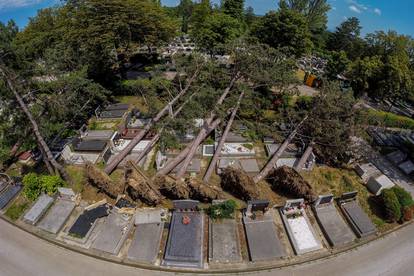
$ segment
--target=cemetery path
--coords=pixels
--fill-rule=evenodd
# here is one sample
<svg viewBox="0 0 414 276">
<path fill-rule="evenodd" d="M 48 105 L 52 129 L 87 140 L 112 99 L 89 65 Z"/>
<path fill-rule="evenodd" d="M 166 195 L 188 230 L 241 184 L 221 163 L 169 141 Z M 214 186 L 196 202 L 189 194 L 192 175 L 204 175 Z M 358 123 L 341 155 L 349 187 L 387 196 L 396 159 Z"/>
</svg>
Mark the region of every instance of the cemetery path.
<svg viewBox="0 0 414 276">
<path fill-rule="evenodd" d="M 132 275 L 178 275 L 173 273 L 149 271 L 103 261 L 82 255 L 59 247 L 46 242 L 11 225 L 0 219 L 0 276 L 39 275 L 121 275 L 125 276 Z M 414 268 L 414 223 L 387 236 L 339 256 L 292 267 L 258 272 L 246 273 L 246 275 L 270 275 L 274 276 L 283 275 L 365 275 L 411 275 Z"/>
</svg>

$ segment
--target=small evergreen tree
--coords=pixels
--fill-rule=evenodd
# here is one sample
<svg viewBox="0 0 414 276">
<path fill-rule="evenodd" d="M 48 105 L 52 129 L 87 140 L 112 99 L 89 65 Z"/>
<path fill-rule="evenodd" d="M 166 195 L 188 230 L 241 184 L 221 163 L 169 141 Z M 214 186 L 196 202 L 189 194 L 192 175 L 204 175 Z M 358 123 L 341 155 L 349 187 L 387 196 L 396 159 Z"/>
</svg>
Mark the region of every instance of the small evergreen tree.
<svg viewBox="0 0 414 276">
<path fill-rule="evenodd" d="M 397 197 L 392 189 L 384 189 L 381 194 L 381 195 L 384 205 L 387 219 L 392 222 L 395 222 L 400 221 L 401 217 L 401 205 L 399 202 Z"/>
</svg>

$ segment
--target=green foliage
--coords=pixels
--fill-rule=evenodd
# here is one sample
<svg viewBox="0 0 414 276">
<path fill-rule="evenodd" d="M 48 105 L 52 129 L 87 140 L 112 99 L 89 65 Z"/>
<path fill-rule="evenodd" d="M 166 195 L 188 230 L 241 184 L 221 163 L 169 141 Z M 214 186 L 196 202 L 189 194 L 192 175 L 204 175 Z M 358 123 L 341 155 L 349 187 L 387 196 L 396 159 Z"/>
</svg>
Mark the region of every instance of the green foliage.
<svg viewBox="0 0 414 276">
<path fill-rule="evenodd" d="M 309 53 L 312 47 L 312 43 L 310 39 L 310 35 L 308 29 L 304 16 L 298 12 L 290 9 L 283 8 L 276 12 L 270 12 L 260 19 L 252 29 L 252 33 L 260 42 L 265 43 L 274 48 L 284 48 L 291 54 L 298 56 Z"/>
<path fill-rule="evenodd" d="M 56 192 L 58 187 L 61 187 L 66 185 L 64 181 L 58 176 L 42 175 L 40 176 L 35 173 L 30 173 L 25 175 L 23 179 L 24 188 L 23 191 L 25 197 L 33 201 L 39 197 L 42 192 L 52 195 Z"/>
<path fill-rule="evenodd" d="M 412 198 L 411 194 L 401 187 L 397 186 L 395 186 L 390 189 L 395 193 L 395 194 L 402 208 L 409 207 L 413 206 L 414 202 Z"/>
<path fill-rule="evenodd" d="M 23 182 L 24 186 L 23 192 L 26 197 L 27 198 L 33 201 L 37 199 L 41 193 L 42 191 L 42 185 L 40 180 L 37 174 L 35 173 L 30 173 L 26 175 L 25 175 L 22 182 Z"/>
<path fill-rule="evenodd" d="M 279 2 L 279 8 L 288 8 L 296 11 L 302 14 L 306 18 L 306 22 L 310 31 L 315 34 L 321 31 L 326 29 L 326 27 L 328 20 L 328 13 L 331 8 L 327 0 L 283 0 Z"/>
<path fill-rule="evenodd" d="M 234 213 L 237 207 L 236 201 L 232 200 L 228 200 L 222 203 L 212 205 L 207 209 L 207 213 L 211 219 L 229 219 L 234 217 Z"/>
<path fill-rule="evenodd" d="M 355 116 L 353 108 L 355 101 L 351 93 L 345 93 L 339 90 L 338 84 L 326 82 L 320 94 L 314 98 L 313 107 L 300 132 L 308 137 L 315 142 L 314 148 L 319 158 L 327 164 L 334 166 L 341 165 L 348 162 L 350 157 L 348 151 L 351 137 L 355 122 Z"/>
<path fill-rule="evenodd" d="M 244 4 L 245 1 L 243 0 L 224 0 L 222 4 L 223 11 L 224 13 L 229 15 L 236 19 L 240 20 L 243 18 Z"/>
<path fill-rule="evenodd" d="M 381 111 L 377 110 L 369 109 L 368 111 L 362 114 L 362 116 L 366 116 L 367 120 L 370 125 L 381 126 L 393 128 L 398 128 L 409 129 L 414 130 L 414 120 L 408 117 L 398 115 L 388 112 Z"/>
<path fill-rule="evenodd" d="M 393 222 L 397 222 L 400 221 L 402 215 L 401 210 L 401 206 L 398 199 L 396 195 L 392 189 L 384 189 L 381 193 L 381 195 L 384 205 L 386 215 L 387 219 Z"/>
<path fill-rule="evenodd" d="M 229 15 L 217 12 L 216 12 L 209 15 L 201 25 L 195 25 L 192 31 L 192 36 L 199 47 L 208 52 L 213 53 L 216 51 L 222 52 L 224 46 L 240 36 L 242 32 L 242 26 L 239 20 L 236 19 Z"/>
<path fill-rule="evenodd" d="M 55 175 L 53 176 L 47 175 L 44 175 L 40 176 L 40 181 L 42 189 L 42 191 L 50 195 L 53 195 L 56 191 L 57 193 L 57 188 L 60 187 L 65 186 L 65 182 L 60 178 L 60 176 Z"/>
<path fill-rule="evenodd" d="M 325 73 L 330 80 L 336 80 L 338 75 L 346 73 L 349 66 L 350 62 L 345 51 L 342 51 L 338 52 L 334 51 L 329 55 L 328 62 Z"/>
</svg>

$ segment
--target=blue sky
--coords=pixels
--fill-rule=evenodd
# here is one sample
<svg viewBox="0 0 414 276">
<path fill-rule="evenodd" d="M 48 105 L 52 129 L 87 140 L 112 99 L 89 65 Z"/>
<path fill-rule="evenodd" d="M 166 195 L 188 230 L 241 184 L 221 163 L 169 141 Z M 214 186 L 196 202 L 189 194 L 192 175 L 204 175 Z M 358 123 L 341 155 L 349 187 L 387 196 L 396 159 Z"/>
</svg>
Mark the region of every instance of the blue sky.
<svg viewBox="0 0 414 276">
<path fill-rule="evenodd" d="M 403 34 L 407 34 L 414 37 L 414 20 L 413 16 L 414 6 L 414 0 L 329 0 L 332 8 L 329 14 L 329 22 L 328 27 L 332 30 L 339 24 L 348 17 L 356 16 L 360 19 L 363 27 L 363 34 L 369 33 L 378 30 L 395 30 Z M 59 3 L 59 0 L 0 0 L 0 21 L 6 22 L 10 19 L 14 19 L 20 27 L 24 27 L 27 23 L 29 18 L 35 15 L 38 9 L 48 7 Z M 278 0 L 246 0 L 246 6 L 252 6 L 257 14 L 263 14 L 272 9 L 276 9 Z M 163 4 L 168 5 L 176 5 L 180 0 L 162 0 Z M 219 0 L 212 0 L 214 2 L 218 4 Z"/>
</svg>

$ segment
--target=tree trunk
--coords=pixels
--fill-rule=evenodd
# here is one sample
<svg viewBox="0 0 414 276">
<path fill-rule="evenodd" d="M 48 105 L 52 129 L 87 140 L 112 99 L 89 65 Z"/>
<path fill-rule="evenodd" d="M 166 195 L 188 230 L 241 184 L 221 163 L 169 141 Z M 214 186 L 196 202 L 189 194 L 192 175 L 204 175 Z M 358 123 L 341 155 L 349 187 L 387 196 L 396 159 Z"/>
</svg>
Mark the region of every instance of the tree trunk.
<svg viewBox="0 0 414 276">
<path fill-rule="evenodd" d="M 4 69 L 0 67 L 0 70 L 9 88 L 14 95 L 20 107 L 25 114 L 28 118 L 31 124 L 36 138 L 40 147 L 46 155 L 44 158 L 46 157 L 50 163 L 60 174 L 65 181 L 70 183 L 71 179 L 63 167 L 56 161 L 49 148 L 47 144 L 43 138 L 40 132 L 39 127 L 37 123 L 33 117 L 27 106 L 17 91 L 11 79 L 7 75 Z"/>
<path fill-rule="evenodd" d="M 56 174 L 56 172 L 53 167 L 50 163 L 48 159 L 47 158 L 46 154 L 43 149 L 41 145 L 39 143 L 38 146 L 40 150 L 42 155 L 42 159 L 47 168 L 48 172 L 52 175 Z"/>
<path fill-rule="evenodd" d="M 178 178 L 176 179 L 182 178 L 186 171 L 198 147 L 203 141 L 207 136 L 206 134 L 209 129 L 209 127 L 216 115 L 214 111 L 213 111 L 207 119 L 205 120 L 203 128 L 202 128 L 194 141 L 191 145 L 191 146 L 190 150 L 183 163 L 180 169 L 177 173 L 176 177 Z M 237 79 L 239 74 L 235 74 L 235 75 L 231 80 L 229 86 L 225 89 L 223 93 L 217 102 L 216 105 L 217 106 L 221 105 L 231 90 L 234 84 Z"/>
<path fill-rule="evenodd" d="M 299 173 L 302 170 L 311 153 L 312 153 L 313 147 L 313 142 L 311 142 L 306 149 L 304 153 L 298 163 L 295 167 L 295 171 L 296 169 Z"/>
<path fill-rule="evenodd" d="M 164 168 L 163 168 L 157 172 L 156 176 L 164 176 L 168 174 L 169 173 L 184 160 L 189 153 L 192 146 L 193 143 L 188 145 L 184 150 L 180 152 L 178 156 L 175 157 L 175 159 L 167 163 Z M 202 139 L 203 140 L 218 126 L 221 121 L 221 119 L 217 118 L 219 119 L 214 120 L 208 127 Z"/>
<path fill-rule="evenodd" d="M 164 115 L 168 114 L 170 107 L 174 105 L 189 89 L 192 83 L 198 75 L 200 68 L 198 68 L 188 82 L 185 88 L 161 110 L 156 116 L 156 117 L 149 121 L 145 127 L 131 141 L 124 150 L 119 153 L 113 160 L 111 163 L 107 164 L 104 171 L 108 174 L 112 173 L 118 165 L 132 150 L 145 136 L 149 131 Z"/>
<path fill-rule="evenodd" d="M 138 156 L 135 161 L 138 164 L 141 160 L 154 146 L 159 140 L 164 128 L 161 128 L 156 135 L 152 138 L 150 142 Z M 193 93 L 177 110 L 173 113 L 171 117 L 174 118 L 179 114 L 184 107 L 191 99 L 196 93 Z"/>
<path fill-rule="evenodd" d="M 241 101 L 244 95 L 244 92 L 242 92 L 234 109 L 233 110 L 226 127 L 224 131 L 217 147 L 215 151 L 214 155 L 206 172 L 203 179 L 204 182 L 208 182 L 214 169 L 215 165 L 217 162 L 220 156 L 222 147 L 224 146 L 225 142 L 226 139 L 231 129 L 234 120 L 238 110 L 240 106 Z"/>
<path fill-rule="evenodd" d="M 278 149 L 272 157 L 271 159 L 266 165 L 260 172 L 260 173 L 256 175 L 253 179 L 254 182 L 257 183 L 259 182 L 268 175 L 275 166 L 277 161 L 286 149 L 290 143 L 296 135 L 301 125 L 307 120 L 308 116 L 306 116 L 296 127 L 290 134 L 284 142 Z"/>
</svg>

